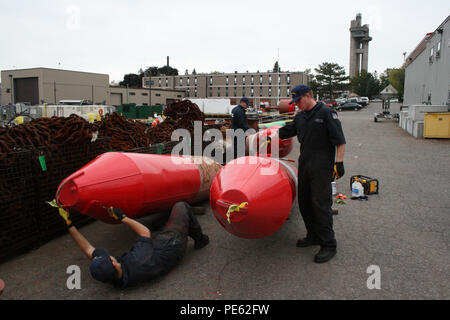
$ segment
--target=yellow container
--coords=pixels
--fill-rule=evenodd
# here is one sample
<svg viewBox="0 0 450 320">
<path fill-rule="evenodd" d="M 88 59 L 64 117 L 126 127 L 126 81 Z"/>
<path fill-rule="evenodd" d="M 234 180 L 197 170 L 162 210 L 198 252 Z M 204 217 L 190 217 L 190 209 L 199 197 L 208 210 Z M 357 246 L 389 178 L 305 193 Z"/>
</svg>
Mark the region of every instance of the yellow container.
<svg viewBox="0 0 450 320">
<path fill-rule="evenodd" d="M 88 120 L 90 123 L 94 123 L 95 119 L 95 114 L 93 113 L 89 113 L 87 114 L 88 116 Z"/>
<path fill-rule="evenodd" d="M 424 138 L 450 138 L 450 112 L 445 113 L 426 113 L 424 123 Z"/>
<path fill-rule="evenodd" d="M 18 124 L 23 124 L 24 122 L 24 117 L 22 116 L 18 116 L 20 117 L 16 117 L 15 120 L 17 123 Z"/>
</svg>

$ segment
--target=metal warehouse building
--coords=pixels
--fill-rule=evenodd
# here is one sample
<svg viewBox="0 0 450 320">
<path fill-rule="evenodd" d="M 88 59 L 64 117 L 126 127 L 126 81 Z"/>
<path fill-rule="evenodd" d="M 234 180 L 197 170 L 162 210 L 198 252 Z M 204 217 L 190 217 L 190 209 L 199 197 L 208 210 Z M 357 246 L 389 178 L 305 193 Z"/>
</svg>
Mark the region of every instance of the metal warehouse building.
<svg viewBox="0 0 450 320">
<path fill-rule="evenodd" d="M 44 68 L 33 68 L 29 69 L 5 70 L 1 72 L 1 86 L 2 105 L 22 102 L 34 105 L 45 103 L 57 104 L 62 100 L 88 100 L 95 104 L 119 105 L 123 103 L 132 103 L 148 105 L 160 105 L 167 104 L 175 100 L 184 98 L 185 94 L 185 90 L 174 90 L 170 88 L 154 88 L 150 89 L 134 88 L 126 88 L 115 86 L 110 86 L 109 79 L 109 75 L 103 74 Z"/>
<path fill-rule="evenodd" d="M 405 84 L 404 101 L 405 105 L 423 104 L 442 105 L 450 104 L 450 16 L 433 32 L 428 34 L 408 57 L 405 63 Z"/>
</svg>

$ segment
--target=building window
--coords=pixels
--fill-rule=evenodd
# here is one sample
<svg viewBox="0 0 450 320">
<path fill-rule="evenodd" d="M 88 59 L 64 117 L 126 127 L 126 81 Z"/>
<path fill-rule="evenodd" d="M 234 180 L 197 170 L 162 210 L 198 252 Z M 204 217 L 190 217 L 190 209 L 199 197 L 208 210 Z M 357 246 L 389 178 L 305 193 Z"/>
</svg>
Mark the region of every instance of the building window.
<svg viewBox="0 0 450 320">
<path fill-rule="evenodd" d="M 271 97 L 272 93 L 272 88 L 269 87 L 269 97 Z"/>
<path fill-rule="evenodd" d="M 287 84 L 290 85 L 290 81 L 291 79 L 290 75 L 287 75 L 286 81 L 287 79 Z"/>
<path fill-rule="evenodd" d="M 218 87 L 217 90 L 217 96 L 220 97 L 220 87 Z"/>
<path fill-rule="evenodd" d="M 189 87 L 190 83 L 190 78 L 187 78 L 187 84 Z"/>
<path fill-rule="evenodd" d="M 263 91 L 263 87 L 260 87 L 260 97 L 262 97 Z"/>
<path fill-rule="evenodd" d="M 226 89 L 226 97 L 228 97 L 229 93 L 228 86 Z"/>
<path fill-rule="evenodd" d="M 254 95 L 254 90 L 255 89 L 251 88 L 251 97 L 255 96 Z"/>
<path fill-rule="evenodd" d="M 210 77 L 210 85 L 213 85 L 213 77 Z"/>
<path fill-rule="evenodd" d="M 246 85 L 246 80 L 245 76 L 243 76 L 242 81 L 243 81 L 243 85 Z"/>
<path fill-rule="evenodd" d="M 209 89 L 209 96 L 212 97 L 213 95 L 213 91 L 211 86 Z"/>
<path fill-rule="evenodd" d="M 281 90 L 282 89 L 278 88 L 278 98 L 281 94 Z"/>
<path fill-rule="evenodd" d="M 226 76 L 226 85 L 230 84 L 229 83 L 229 78 L 230 77 Z"/>
<path fill-rule="evenodd" d="M 167 78 L 165 81 L 166 87 L 168 87 L 168 82 L 169 82 Z"/>
<path fill-rule="evenodd" d="M 160 88 L 161 86 L 161 84 L 162 82 L 160 77 L 158 82 L 159 86 Z"/>
<path fill-rule="evenodd" d="M 289 98 L 290 94 L 290 90 L 291 89 L 287 88 L 287 95 Z"/>
<path fill-rule="evenodd" d="M 260 79 L 260 85 L 264 84 L 263 83 L 263 77 L 261 74 Z"/>
<path fill-rule="evenodd" d="M 129 95 L 135 95 L 135 92 L 129 92 Z"/>
<path fill-rule="evenodd" d="M 148 93 L 142 93 L 142 96 L 148 96 Z"/>
<path fill-rule="evenodd" d="M 238 84 L 237 83 L 237 76 L 234 76 L 234 85 Z"/>
<path fill-rule="evenodd" d="M 183 80 L 184 79 L 180 78 L 180 86 L 183 86 Z"/>
<path fill-rule="evenodd" d="M 431 63 L 433 62 L 434 50 L 434 46 L 433 46 L 430 51 L 429 62 Z"/>
<path fill-rule="evenodd" d="M 251 79 L 251 83 L 253 86 L 254 82 L 254 77 L 252 74 Z"/>
<path fill-rule="evenodd" d="M 194 79 L 195 86 L 196 85 L 198 84 L 198 80 L 196 76 Z"/>
<path fill-rule="evenodd" d="M 437 59 L 440 58 L 441 46 L 441 40 L 437 43 L 436 56 Z"/>
<path fill-rule="evenodd" d="M 272 84 L 272 77 L 273 76 L 269 75 L 269 84 Z"/>
<path fill-rule="evenodd" d="M 197 88 L 195 88 L 194 93 L 195 97 L 197 97 L 198 92 Z"/>
</svg>

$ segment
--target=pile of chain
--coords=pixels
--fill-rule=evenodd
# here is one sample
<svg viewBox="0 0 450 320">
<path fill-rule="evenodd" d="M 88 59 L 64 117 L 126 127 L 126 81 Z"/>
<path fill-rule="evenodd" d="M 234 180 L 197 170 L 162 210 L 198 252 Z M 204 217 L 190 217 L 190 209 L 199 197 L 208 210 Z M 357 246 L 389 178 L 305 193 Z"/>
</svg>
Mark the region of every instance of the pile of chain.
<svg viewBox="0 0 450 320">
<path fill-rule="evenodd" d="M 0 128 L 0 160 L 5 158 L 7 153 L 13 152 L 20 148 L 34 148 L 45 147 L 54 148 L 58 146 L 69 144 L 81 144 L 91 140 L 93 135 L 93 126 L 83 118 L 74 114 L 69 117 L 63 117 L 39 118 L 23 124 Z"/>
<path fill-rule="evenodd" d="M 94 124 L 95 130 L 99 132 L 99 136 L 106 137 L 104 136 L 111 137 L 110 148 L 115 151 L 129 151 L 133 149 L 149 146 L 150 140 L 147 132 L 147 128 L 144 123 L 130 119 L 116 113 L 112 114 L 107 114 L 101 121 Z"/>
<path fill-rule="evenodd" d="M 171 141 L 172 132 L 177 129 L 187 129 L 192 135 L 194 132 L 194 121 L 200 121 L 203 123 L 205 117 L 203 113 L 197 105 L 188 100 L 177 102 L 171 104 L 165 109 L 164 114 L 166 118 L 163 122 L 156 127 L 149 129 L 148 133 L 150 139 L 150 143 L 158 143 Z"/>
</svg>

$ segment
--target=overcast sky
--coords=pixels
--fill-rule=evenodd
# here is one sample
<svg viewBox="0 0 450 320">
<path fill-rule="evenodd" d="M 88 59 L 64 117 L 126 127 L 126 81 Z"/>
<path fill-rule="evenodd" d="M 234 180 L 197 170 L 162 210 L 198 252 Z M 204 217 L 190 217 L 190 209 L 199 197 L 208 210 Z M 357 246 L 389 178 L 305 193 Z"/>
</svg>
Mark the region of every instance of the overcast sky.
<svg viewBox="0 0 450 320">
<path fill-rule="evenodd" d="M 0 70 L 36 67 L 47 67 L 110 74 L 110 80 L 122 80 L 125 73 L 136 73 L 141 68 L 166 65 L 166 57 L 170 55 L 170 64 L 182 74 L 195 68 L 197 72 L 247 72 L 265 71 L 272 69 L 279 53 L 280 66 L 283 71 L 302 71 L 315 68 L 323 62 L 335 62 L 349 70 L 350 22 L 360 11 L 363 24 L 369 24 L 373 40 L 370 44 L 369 61 L 369 71 L 381 73 L 387 68 L 400 67 L 403 62 L 403 52 L 410 53 L 427 33 L 435 30 L 450 14 L 450 1 L 446 0 L 392 0 L 370 1 L 342 0 L 338 1 L 238 0 L 215 1 L 211 0 L 168 0 L 164 1 L 144 0 L 121 1 L 117 0 L 0 0 L 0 27 L 1 33 Z"/>
</svg>

